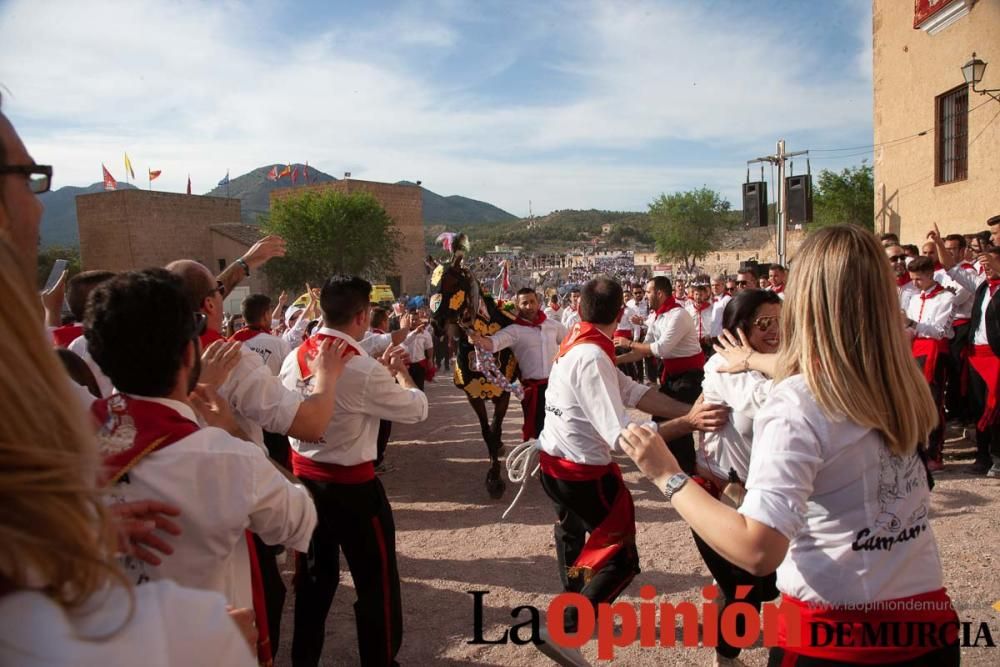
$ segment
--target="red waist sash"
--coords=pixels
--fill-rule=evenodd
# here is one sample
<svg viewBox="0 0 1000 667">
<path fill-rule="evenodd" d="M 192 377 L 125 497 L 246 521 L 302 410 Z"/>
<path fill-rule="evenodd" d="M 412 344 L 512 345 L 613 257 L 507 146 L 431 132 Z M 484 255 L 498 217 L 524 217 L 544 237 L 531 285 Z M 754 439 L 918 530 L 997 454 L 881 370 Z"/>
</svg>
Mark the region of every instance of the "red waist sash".
<svg viewBox="0 0 1000 667">
<path fill-rule="evenodd" d="M 521 379 L 520 381 L 524 391 L 524 398 L 522 402 L 522 407 L 524 415 L 524 419 L 522 427 L 522 441 L 526 441 L 536 437 L 540 434 L 535 431 L 535 427 L 539 405 L 538 404 L 542 389 L 548 385 L 548 379 Z"/>
<path fill-rule="evenodd" d="M 374 466 L 372 460 L 351 466 L 344 466 L 317 461 L 301 455 L 291 448 L 290 453 L 290 459 L 293 475 L 316 481 L 344 484 L 359 484 L 375 479 Z"/>
<path fill-rule="evenodd" d="M 550 455 L 542 451 L 539 456 L 539 462 L 543 473 L 560 480 L 573 482 L 598 480 L 608 473 L 615 475 L 619 481 L 619 489 L 606 517 L 591 533 L 579 555 L 567 572 L 570 578 L 582 576 L 586 583 L 621 550 L 635 541 L 635 514 L 632 496 L 624 484 L 619 466 L 613 462 L 603 465 L 589 465 L 576 463 Z"/>
<path fill-rule="evenodd" d="M 955 318 L 953 321 L 953 327 L 956 327 L 968 324 L 971 322 L 971 318 Z"/>
<path fill-rule="evenodd" d="M 927 382 L 932 384 L 934 381 L 937 362 L 940 355 L 948 353 L 948 339 L 935 339 L 919 337 L 912 340 L 912 353 L 915 358 L 925 357 L 923 369 L 923 373 Z"/>
<path fill-rule="evenodd" d="M 77 338 L 83 335 L 83 326 L 80 324 L 71 324 L 61 326 L 52 330 L 51 334 L 54 342 L 57 347 L 66 348 Z"/>
<path fill-rule="evenodd" d="M 661 360 L 662 366 L 660 380 L 661 384 L 665 382 L 668 377 L 675 376 L 691 371 L 703 369 L 706 361 L 704 352 L 700 351 L 696 354 L 688 357 L 674 358 L 665 358 Z"/>
<path fill-rule="evenodd" d="M 998 408 L 998 387 L 1000 387 L 1000 359 L 993 352 L 989 345 L 973 345 L 968 356 L 968 364 L 982 379 L 987 387 L 987 396 L 985 409 L 977 425 L 977 430 L 984 431 L 997 422 L 1000 412 Z"/>
<path fill-rule="evenodd" d="M 959 619 L 945 588 L 912 596 L 859 605 L 854 608 L 835 607 L 801 601 L 783 594 L 781 606 L 790 605 L 798 614 L 778 613 L 777 645 L 788 653 L 853 664 L 877 664 L 902 662 L 917 658 L 944 645 L 951 645 L 958 641 Z M 798 639 L 790 644 L 788 636 L 795 637 L 795 632 L 789 633 L 788 616 L 798 616 Z M 925 631 L 928 625 L 934 627 L 930 637 Z"/>
</svg>

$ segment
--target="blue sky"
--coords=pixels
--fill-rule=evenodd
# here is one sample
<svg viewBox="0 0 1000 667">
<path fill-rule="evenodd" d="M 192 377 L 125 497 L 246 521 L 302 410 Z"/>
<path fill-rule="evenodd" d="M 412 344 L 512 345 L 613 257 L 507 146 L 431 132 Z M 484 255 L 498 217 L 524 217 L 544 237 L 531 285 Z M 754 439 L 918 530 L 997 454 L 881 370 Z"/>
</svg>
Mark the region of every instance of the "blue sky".
<svg viewBox="0 0 1000 667">
<path fill-rule="evenodd" d="M 146 167 L 163 170 L 158 189 L 182 191 L 190 172 L 195 193 L 209 191 L 228 169 L 234 176 L 271 162 L 306 161 L 327 173 L 381 181 L 418 180 L 440 195 L 458 194 L 488 201 L 519 215 L 565 208 L 642 209 L 659 194 L 706 185 L 719 190 L 737 206 L 747 159 L 773 151 L 776 138 L 785 137 L 790 150 L 839 148 L 872 144 L 871 61 L 871 4 L 868 0 L 747 2 L 734 0 L 510 2 L 431 0 L 420 2 L 95 2 L 8 0 L 0 2 L 0 80 L 6 87 L 3 105 L 37 161 L 54 164 L 56 185 L 84 185 L 99 180 L 101 162 L 123 180 L 122 152 L 127 149 L 142 184 Z M 862 151 L 815 152 L 812 171 L 859 164 Z"/>
</svg>

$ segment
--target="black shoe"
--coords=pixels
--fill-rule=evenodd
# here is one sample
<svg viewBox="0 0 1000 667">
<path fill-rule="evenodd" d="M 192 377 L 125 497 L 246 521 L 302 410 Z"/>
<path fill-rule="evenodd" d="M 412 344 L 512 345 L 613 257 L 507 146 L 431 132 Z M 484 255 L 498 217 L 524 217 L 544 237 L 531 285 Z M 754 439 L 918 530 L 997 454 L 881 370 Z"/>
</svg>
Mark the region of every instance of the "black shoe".
<svg viewBox="0 0 1000 667">
<path fill-rule="evenodd" d="M 979 475 L 985 474 L 992 468 L 992 461 L 984 461 L 978 460 L 968 467 L 967 472 Z"/>
</svg>

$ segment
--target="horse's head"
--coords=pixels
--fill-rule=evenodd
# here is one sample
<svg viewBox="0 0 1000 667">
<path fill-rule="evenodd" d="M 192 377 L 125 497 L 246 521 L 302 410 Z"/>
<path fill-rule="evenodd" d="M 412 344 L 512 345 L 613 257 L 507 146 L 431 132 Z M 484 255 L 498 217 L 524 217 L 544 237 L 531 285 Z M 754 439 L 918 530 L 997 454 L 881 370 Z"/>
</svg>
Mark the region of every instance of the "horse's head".
<svg viewBox="0 0 1000 667">
<path fill-rule="evenodd" d="M 451 241 L 452 255 L 449 261 L 439 264 L 434 271 L 431 278 L 431 288 L 430 309 L 432 313 L 432 323 L 436 331 L 457 326 L 466 329 L 471 328 L 481 305 L 481 289 L 477 279 L 464 265 L 464 258 L 469 244 L 464 234 L 459 234 Z"/>
</svg>

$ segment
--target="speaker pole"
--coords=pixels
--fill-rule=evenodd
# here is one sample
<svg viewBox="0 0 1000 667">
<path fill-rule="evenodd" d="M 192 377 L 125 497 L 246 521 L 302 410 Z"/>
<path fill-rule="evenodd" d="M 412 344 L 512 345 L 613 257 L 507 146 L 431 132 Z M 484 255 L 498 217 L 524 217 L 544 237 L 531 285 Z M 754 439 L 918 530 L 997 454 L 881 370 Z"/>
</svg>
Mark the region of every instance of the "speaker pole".
<svg viewBox="0 0 1000 667">
<path fill-rule="evenodd" d="M 778 171 L 777 216 L 777 248 L 778 264 L 786 266 L 786 199 L 785 174 L 785 139 L 778 139 L 775 156 Z"/>
</svg>

